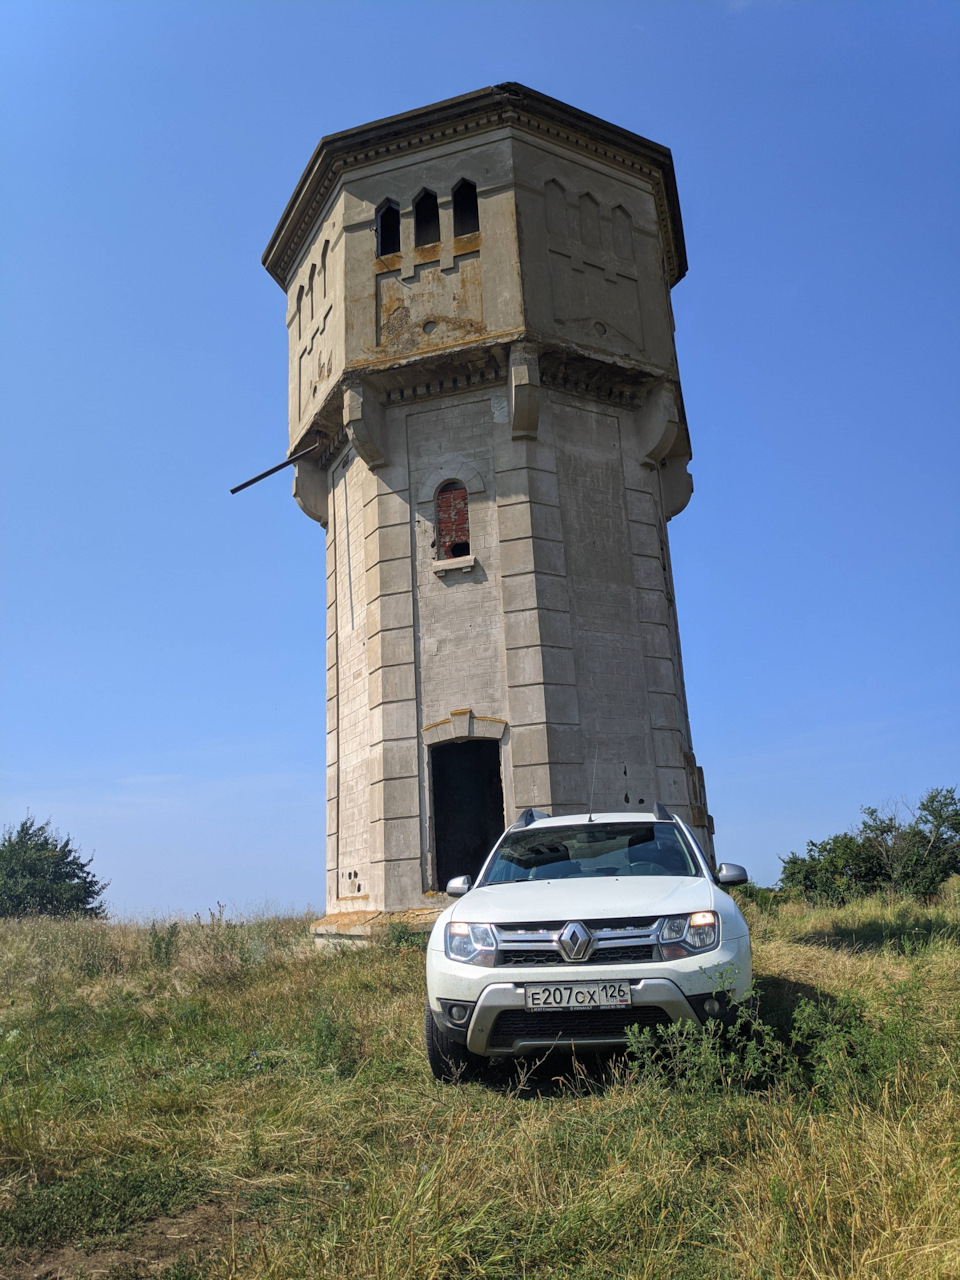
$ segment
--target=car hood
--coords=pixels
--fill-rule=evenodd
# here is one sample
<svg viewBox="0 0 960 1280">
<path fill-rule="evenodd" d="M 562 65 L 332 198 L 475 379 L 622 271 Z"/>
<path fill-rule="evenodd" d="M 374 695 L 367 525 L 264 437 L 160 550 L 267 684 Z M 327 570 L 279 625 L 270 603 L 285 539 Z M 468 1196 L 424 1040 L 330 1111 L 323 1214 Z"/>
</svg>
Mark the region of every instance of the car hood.
<svg viewBox="0 0 960 1280">
<path fill-rule="evenodd" d="M 714 887 L 707 878 L 651 877 L 608 877 L 593 879 L 540 880 L 492 885 L 473 889 L 453 907 L 448 919 L 476 923 L 495 923 L 580 920 L 673 914 L 715 909 Z"/>
</svg>

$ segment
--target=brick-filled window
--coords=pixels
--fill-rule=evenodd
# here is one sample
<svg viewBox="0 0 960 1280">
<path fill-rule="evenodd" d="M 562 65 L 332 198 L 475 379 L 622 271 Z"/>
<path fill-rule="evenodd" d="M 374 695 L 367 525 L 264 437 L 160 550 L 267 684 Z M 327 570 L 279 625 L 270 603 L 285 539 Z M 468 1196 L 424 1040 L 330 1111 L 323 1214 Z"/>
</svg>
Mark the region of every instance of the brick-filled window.
<svg viewBox="0 0 960 1280">
<path fill-rule="evenodd" d="M 436 494 L 437 559 L 443 559 L 470 555 L 468 500 L 467 490 L 460 481 L 451 481 L 444 484 Z"/>
</svg>

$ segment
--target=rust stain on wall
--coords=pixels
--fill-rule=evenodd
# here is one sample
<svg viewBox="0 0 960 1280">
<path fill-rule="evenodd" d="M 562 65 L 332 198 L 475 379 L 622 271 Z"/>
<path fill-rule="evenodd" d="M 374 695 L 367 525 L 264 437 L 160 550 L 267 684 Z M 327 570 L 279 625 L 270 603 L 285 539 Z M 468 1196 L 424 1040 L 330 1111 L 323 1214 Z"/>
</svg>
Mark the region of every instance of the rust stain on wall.
<svg viewBox="0 0 960 1280">
<path fill-rule="evenodd" d="M 442 269 L 438 259 L 417 265 L 409 282 L 402 280 L 399 270 L 377 275 L 377 346 L 398 354 L 438 347 L 460 338 L 483 334 L 481 270 L 479 252 L 455 257 L 452 269 Z"/>
</svg>

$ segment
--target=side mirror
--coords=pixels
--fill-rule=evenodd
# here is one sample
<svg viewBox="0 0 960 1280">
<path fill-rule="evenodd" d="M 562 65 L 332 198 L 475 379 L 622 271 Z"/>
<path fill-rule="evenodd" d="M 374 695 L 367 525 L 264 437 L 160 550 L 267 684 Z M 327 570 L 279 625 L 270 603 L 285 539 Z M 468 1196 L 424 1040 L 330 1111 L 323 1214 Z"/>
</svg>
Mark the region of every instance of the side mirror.
<svg viewBox="0 0 960 1280">
<path fill-rule="evenodd" d="M 472 877 L 468 875 L 463 875 L 450 879 L 446 886 L 446 895 L 457 898 L 465 895 L 472 888 Z"/>
<path fill-rule="evenodd" d="M 717 867 L 716 880 L 719 885 L 732 887 L 747 883 L 749 878 L 746 870 L 738 864 L 722 863 Z"/>
</svg>

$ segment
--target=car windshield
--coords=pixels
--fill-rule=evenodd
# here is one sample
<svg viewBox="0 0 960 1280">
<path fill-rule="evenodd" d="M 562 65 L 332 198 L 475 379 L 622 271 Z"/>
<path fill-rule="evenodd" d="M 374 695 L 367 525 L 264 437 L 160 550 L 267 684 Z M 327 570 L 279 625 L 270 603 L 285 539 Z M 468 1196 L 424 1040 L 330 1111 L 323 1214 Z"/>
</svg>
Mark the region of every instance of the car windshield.
<svg viewBox="0 0 960 1280">
<path fill-rule="evenodd" d="M 676 827 L 672 823 L 650 822 L 639 823 L 619 822 L 614 824 L 592 823 L 507 832 L 480 883 L 485 885 L 520 881 L 625 876 L 670 876 L 699 877 L 702 873 L 693 856 L 687 849 Z"/>
</svg>

